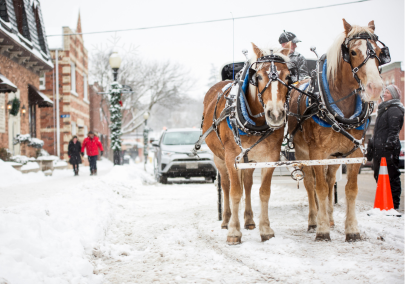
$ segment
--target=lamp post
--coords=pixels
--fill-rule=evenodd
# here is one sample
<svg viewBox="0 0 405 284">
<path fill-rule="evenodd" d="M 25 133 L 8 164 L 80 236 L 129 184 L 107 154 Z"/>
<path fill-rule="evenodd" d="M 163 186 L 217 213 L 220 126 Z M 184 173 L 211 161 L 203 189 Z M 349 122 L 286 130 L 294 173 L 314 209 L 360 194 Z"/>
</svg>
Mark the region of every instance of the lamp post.
<svg viewBox="0 0 405 284">
<path fill-rule="evenodd" d="M 144 143 L 144 169 L 146 172 L 146 166 L 148 155 L 148 151 L 147 147 L 148 143 L 148 134 L 150 130 L 147 125 L 147 121 L 149 117 L 149 113 L 147 112 L 145 112 L 143 116 L 145 123 L 143 135 Z"/>
<path fill-rule="evenodd" d="M 114 80 L 111 85 L 110 92 L 110 118 L 111 122 L 110 126 L 111 134 L 111 147 L 113 151 L 114 155 L 113 159 L 114 161 L 114 165 L 121 165 L 121 138 L 120 138 L 122 134 L 121 129 L 122 125 L 122 121 L 121 104 L 122 106 L 121 97 L 121 85 L 117 82 L 118 70 L 121 64 L 121 59 L 117 52 L 113 52 L 109 58 L 109 62 L 110 66 L 113 70 Z"/>
</svg>

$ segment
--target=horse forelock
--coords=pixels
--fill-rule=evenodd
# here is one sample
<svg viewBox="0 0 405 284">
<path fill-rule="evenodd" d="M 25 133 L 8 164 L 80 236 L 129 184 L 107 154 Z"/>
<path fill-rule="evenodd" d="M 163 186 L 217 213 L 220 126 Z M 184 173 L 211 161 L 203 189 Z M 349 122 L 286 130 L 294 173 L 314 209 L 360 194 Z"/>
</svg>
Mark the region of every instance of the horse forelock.
<svg viewBox="0 0 405 284">
<path fill-rule="evenodd" d="M 344 31 L 337 37 L 332 45 L 327 52 L 327 73 L 328 81 L 334 85 L 336 75 L 343 61 L 341 51 L 341 45 L 344 41 L 347 36 L 349 38 L 361 33 L 366 33 L 371 36 L 374 34 L 372 29 L 368 27 L 364 27 L 353 25 L 351 31 L 346 35 Z M 350 45 L 354 44 L 356 41 L 351 41 Z"/>
<path fill-rule="evenodd" d="M 260 49 L 263 54 L 263 56 L 269 55 L 271 54 L 271 50 L 273 50 L 273 54 L 282 57 L 285 62 L 289 62 L 290 61 L 289 57 L 281 53 L 284 49 L 283 47 L 279 47 L 275 48 L 260 48 Z M 259 57 L 254 53 L 250 60 L 251 64 L 252 63 L 257 61 Z M 256 71 L 258 71 L 262 69 L 264 64 L 258 64 L 258 66 L 252 66 L 254 67 Z"/>
</svg>

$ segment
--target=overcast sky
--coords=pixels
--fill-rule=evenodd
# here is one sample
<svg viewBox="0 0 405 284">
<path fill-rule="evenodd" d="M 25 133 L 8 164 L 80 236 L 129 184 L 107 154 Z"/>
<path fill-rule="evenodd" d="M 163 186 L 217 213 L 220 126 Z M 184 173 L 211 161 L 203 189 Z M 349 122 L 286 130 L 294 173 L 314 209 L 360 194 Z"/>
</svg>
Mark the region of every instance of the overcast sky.
<svg viewBox="0 0 405 284">
<path fill-rule="evenodd" d="M 228 18 L 232 16 L 237 17 L 294 10 L 347 2 L 351 1 L 294 0 L 284 1 L 262 0 L 250 1 L 228 0 L 207 0 L 201 1 L 185 0 L 153 0 L 145 1 L 123 0 L 40 0 L 42 8 L 47 34 L 56 34 L 64 25 L 76 29 L 77 16 L 80 9 L 83 32 L 88 32 L 143 27 L 199 21 Z M 238 20 L 234 21 L 234 39 L 235 61 L 243 60 L 242 49 L 247 48 L 251 54 L 251 42 L 263 47 L 278 46 L 278 37 L 284 29 L 295 33 L 302 41 L 296 50 L 308 58 L 315 58 L 309 50 L 309 46 L 316 46 L 319 53 L 325 53 L 337 35 L 343 31 L 342 17 L 352 24 L 367 25 L 369 21 L 374 20 L 377 34 L 382 42 L 389 46 L 393 61 L 404 61 L 404 0 L 375 0 L 373 1 L 308 11 Z M 232 38 L 232 21 L 137 31 L 122 32 L 116 33 L 121 39 L 119 45 L 126 47 L 132 44 L 138 46 L 138 54 L 143 58 L 154 60 L 169 60 L 180 63 L 188 70 L 195 81 L 194 87 L 189 94 L 193 96 L 203 96 L 208 89 L 207 83 L 212 63 L 219 67 L 225 63 L 232 61 L 233 42 Z M 84 35 L 85 44 L 90 53 L 96 45 L 107 42 L 113 33 Z M 124 52 L 123 48 L 118 48 L 120 52 Z M 57 39 L 53 37 L 52 44 Z"/>
</svg>

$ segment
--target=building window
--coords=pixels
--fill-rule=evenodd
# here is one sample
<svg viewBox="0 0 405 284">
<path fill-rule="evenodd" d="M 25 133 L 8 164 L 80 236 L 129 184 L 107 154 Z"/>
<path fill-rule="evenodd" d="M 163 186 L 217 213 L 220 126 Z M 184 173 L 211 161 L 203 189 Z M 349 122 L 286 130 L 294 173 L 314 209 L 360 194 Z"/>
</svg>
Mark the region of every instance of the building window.
<svg viewBox="0 0 405 284">
<path fill-rule="evenodd" d="M 76 75 L 75 64 L 73 63 L 71 63 L 71 91 L 74 93 L 76 93 Z"/>
<path fill-rule="evenodd" d="M 36 25 L 38 36 L 38 38 L 41 50 L 46 54 L 47 52 L 46 43 L 45 41 L 41 18 L 40 17 L 39 10 L 39 6 L 33 5 L 32 4 L 33 11 L 35 18 Z"/>
<path fill-rule="evenodd" d="M 77 131 L 76 124 L 75 122 L 71 122 L 71 129 L 72 127 L 71 132 L 72 136 L 77 135 Z"/>
<path fill-rule="evenodd" d="M 40 82 L 39 87 L 40 90 L 44 90 L 46 89 L 45 78 L 45 74 L 46 73 L 42 72 L 39 79 Z"/>
<path fill-rule="evenodd" d="M 0 0 L 0 17 L 3 21 L 8 22 L 9 22 L 9 19 L 7 9 L 7 5 L 6 0 Z"/>
<path fill-rule="evenodd" d="M 84 100 L 88 100 L 88 86 L 87 77 L 85 74 L 83 77 L 83 85 L 84 91 L 83 89 Z"/>
<path fill-rule="evenodd" d="M 27 18 L 27 14 L 25 10 L 25 4 L 23 0 L 13 0 L 15 14 L 19 33 L 24 37 L 29 40 L 31 40 L 31 36 L 30 35 L 28 22 Z"/>
<path fill-rule="evenodd" d="M 392 77 L 391 84 L 395 85 L 395 79 L 393 78 Z"/>
<path fill-rule="evenodd" d="M 84 135 L 84 137 L 87 137 L 88 131 L 87 125 L 86 127 L 85 125 L 83 129 Z"/>
<path fill-rule="evenodd" d="M 29 107 L 29 121 L 30 133 L 31 137 L 36 137 L 36 105 L 34 104 L 30 104 Z"/>
</svg>

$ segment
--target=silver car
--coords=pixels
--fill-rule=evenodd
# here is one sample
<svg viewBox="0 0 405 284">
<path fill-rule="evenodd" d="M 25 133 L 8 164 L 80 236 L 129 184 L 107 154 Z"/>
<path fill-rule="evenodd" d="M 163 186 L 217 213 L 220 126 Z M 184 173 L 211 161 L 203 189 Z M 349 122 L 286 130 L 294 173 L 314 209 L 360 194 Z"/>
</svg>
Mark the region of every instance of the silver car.
<svg viewBox="0 0 405 284">
<path fill-rule="evenodd" d="M 167 183 L 167 178 L 182 177 L 186 178 L 195 177 L 204 177 L 208 181 L 214 181 L 216 177 L 217 171 L 213 159 L 213 154 L 205 143 L 202 145 L 197 157 L 191 155 L 191 150 L 201 134 L 201 129 L 185 128 L 180 129 L 174 129 L 166 130 L 161 136 L 159 140 L 153 142 L 151 145 L 155 147 L 154 168 L 154 172 L 156 180 L 161 183 Z"/>
</svg>

